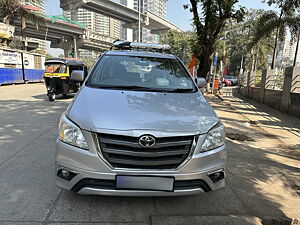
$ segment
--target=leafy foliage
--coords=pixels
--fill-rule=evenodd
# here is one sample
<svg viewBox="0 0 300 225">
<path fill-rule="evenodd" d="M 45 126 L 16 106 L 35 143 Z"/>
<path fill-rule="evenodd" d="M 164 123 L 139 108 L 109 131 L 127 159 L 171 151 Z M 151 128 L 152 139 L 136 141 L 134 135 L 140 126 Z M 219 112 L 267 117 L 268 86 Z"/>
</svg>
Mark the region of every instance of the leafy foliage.
<svg viewBox="0 0 300 225">
<path fill-rule="evenodd" d="M 180 32 L 169 30 L 168 32 L 164 33 L 161 37 L 161 42 L 165 44 L 169 44 L 171 47 L 173 55 L 174 54 L 178 57 L 186 64 L 188 64 L 191 58 L 192 52 L 192 48 L 191 48 L 193 40 L 195 35 L 191 32 Z"/>
<path fill-rule="evenodd" d="M 81 59 L 85 64 L 89 70 L 92 68 L 95 63 L 97 59 L 96 58 L 88 57 L 82 57 Z"/>
<path fill-rule="evenodd" d="M 225 28 L 226 38 L 226 49 L 228 49 L 225 57 L 228 58 L 229 70 L 230 74 L 236 74 L 240 72 L 240 65 L 243 57 L 243 69 L 247 71 L 258 69 L 267 69 L 268 63 L 268 55 L 272 55 L 274 32 L 270 33 L 254 44 L 250 41 L 253 39 L 254 28 L 256 25 L 258 18 L 266 12 L 262 10 L 250 10 L 245 13 L 244 21 L 240 23 L 236 23 L 233 19 L 229 21 Z"/>
<path fill-rule="evenodd" d="M 46 56 L 46 60 L 53 58 L 54 58 L 52 55 L 47 53 Z"/>
<path fill-rule="evenodd" d="M 196 40 L 192 46 L 194 52 L 199 62 L 199 67 L 197 72 L 198 76 L 206 77 L 209 72 L 212 61 L 212 56 L 215 50 L 216 46 L 219 36 L 223 29 L 228 19 L 234 19 L 238 22 L 241 22 L 243 18 L 245 12 L 244 8 L 235 9 L 234 5 L 235 6 L 238 0 L 190 0 L 190 5 L 185 5 L 184 8 L 190 8 L 190 10 L 193 14 L 193 22 L 196 32 Z"/>
<path fill-rule="evenodd" d="M 273 42 L 274 44 L 273 51 L 272 68 L 275 68 L 275 60 L 277 55 L 278 41 L 283 39 L 286 34 L 286 28 L 289 28 L 290 33 L 292 38 L 295 39 L 299 36 L 300 20 L 299 8 L 300 6 L 300 0 L 266 0 L 265 2 L 269 5 L 276 5 L 280 9 L 279 12 L 275 11 L 267 11 L 262 14 L 259 18 L 254 28 L 253 37 L 251 42 L 250 47 L 252 47 L 260 41 L 263 37 L 267 37 L 270 33 L 275 32 L 275 37 Z"/>
</svg>

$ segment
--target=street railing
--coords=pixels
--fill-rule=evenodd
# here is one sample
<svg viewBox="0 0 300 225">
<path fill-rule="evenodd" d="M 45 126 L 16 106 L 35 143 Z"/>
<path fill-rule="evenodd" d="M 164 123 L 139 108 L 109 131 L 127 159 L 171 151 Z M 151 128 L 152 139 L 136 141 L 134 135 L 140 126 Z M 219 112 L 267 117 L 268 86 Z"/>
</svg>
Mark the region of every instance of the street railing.
<svg viewBox="0 0 300 225">
<path fill-rule="evenodd" d="M 266 84 L 265 88 L 268 89 L 274 90 L 278 90 L 282 91 L 283 90 L 284 78 L 284 74 L 283 72 L 279 73 L 281 72 L 277 72 L 275 73 L 269 74 L 267 77 Z"/>
<path fill-rule="evenodd" d="M 281 71 L 270 70 L 256 71 L 244 73 L 239 76 L 239 92 L 243 95 L 254 100 L 264 103 L 274 108 L 278 109 L 282 111 L 296 116 L 300 118 L 300 67 L 287 67 L 284 71 L 280 72 Z"/>
</svg>

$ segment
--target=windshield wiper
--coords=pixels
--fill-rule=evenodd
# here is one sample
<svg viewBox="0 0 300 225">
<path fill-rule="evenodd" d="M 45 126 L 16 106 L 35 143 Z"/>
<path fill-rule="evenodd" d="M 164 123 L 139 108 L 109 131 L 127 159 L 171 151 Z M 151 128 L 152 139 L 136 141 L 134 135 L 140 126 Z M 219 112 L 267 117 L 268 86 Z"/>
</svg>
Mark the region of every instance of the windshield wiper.
<svg viewBox="0 0 300 225">
<path fill-rule="evenodd" d="M 178 93 L 191 92 L 196 91 L 192 88 L 187 88 L 185 89 L 179 88 L 177 89 L 167 90 L 167 92 Z"/>
<path fill-rule="evenodd" d="M 97 88 L 110 89 L 114 89 L 129 90 L 152 90 L 152 88 L 140 86 L 125 86 L 121 85 L 119 86 L 103 85 L 98 85 Z"/>
<path fill-rule="evenodd" d="M 145 91 L 162 92 L 180 93 L 187 92 L 192 92 L 195 90 L 191 88 L 189 89 L 184 89 L 180 88 L 176 89 L 160 89 L 148 87 L 142 86 L 138 86 L 134 85 L 130 86 L 121 86 L 123 85 L 118 86 L 102 85 L 98 85 L 97 88 L 110 89 L 126 90 L 139 91 Z"/>
</svg>

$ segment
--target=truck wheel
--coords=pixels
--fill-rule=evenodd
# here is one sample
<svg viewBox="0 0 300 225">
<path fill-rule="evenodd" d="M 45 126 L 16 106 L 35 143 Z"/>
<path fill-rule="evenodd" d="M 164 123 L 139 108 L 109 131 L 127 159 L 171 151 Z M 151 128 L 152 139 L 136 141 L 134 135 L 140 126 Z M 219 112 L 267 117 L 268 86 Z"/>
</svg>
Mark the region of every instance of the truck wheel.
<svg viewBox="0 0 300 225">
<path fill-rule="evenodd" d="M 50 101 L 55 101 L 55 99 L 56 97 L 54 93 L 52 93 L 48 95 L 49 102 Z"/>
</svg>

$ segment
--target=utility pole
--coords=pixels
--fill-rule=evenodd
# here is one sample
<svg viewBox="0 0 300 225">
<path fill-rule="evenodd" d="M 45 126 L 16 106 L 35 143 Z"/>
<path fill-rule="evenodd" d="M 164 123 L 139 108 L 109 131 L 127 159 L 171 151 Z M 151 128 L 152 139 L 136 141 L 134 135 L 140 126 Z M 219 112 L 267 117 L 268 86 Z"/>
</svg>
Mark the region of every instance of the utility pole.
<svg viewBox="0 0 300 225">
<path fill-rule="evenodd" d="M 141 0 L 138 0 L 138 13 L 139 11 L 138 16 L 138 21 L 139 19 L 138 26 L 138 42 L 141 42 Z"/>
<path fill-rule="evenodd" d="M 293 67 L 295 67 L 297 63 L 297 59 L 299 46 L 300 38 L 300 32 L 297 37 L 297 41 L 295 55 L 294 60 Z"/>
<path fill-rule="evenodd" d="M 76 59 L 77 55 L 77 41 L 75 37 L 74 38 L 74 56 Z"/>
</svg>

